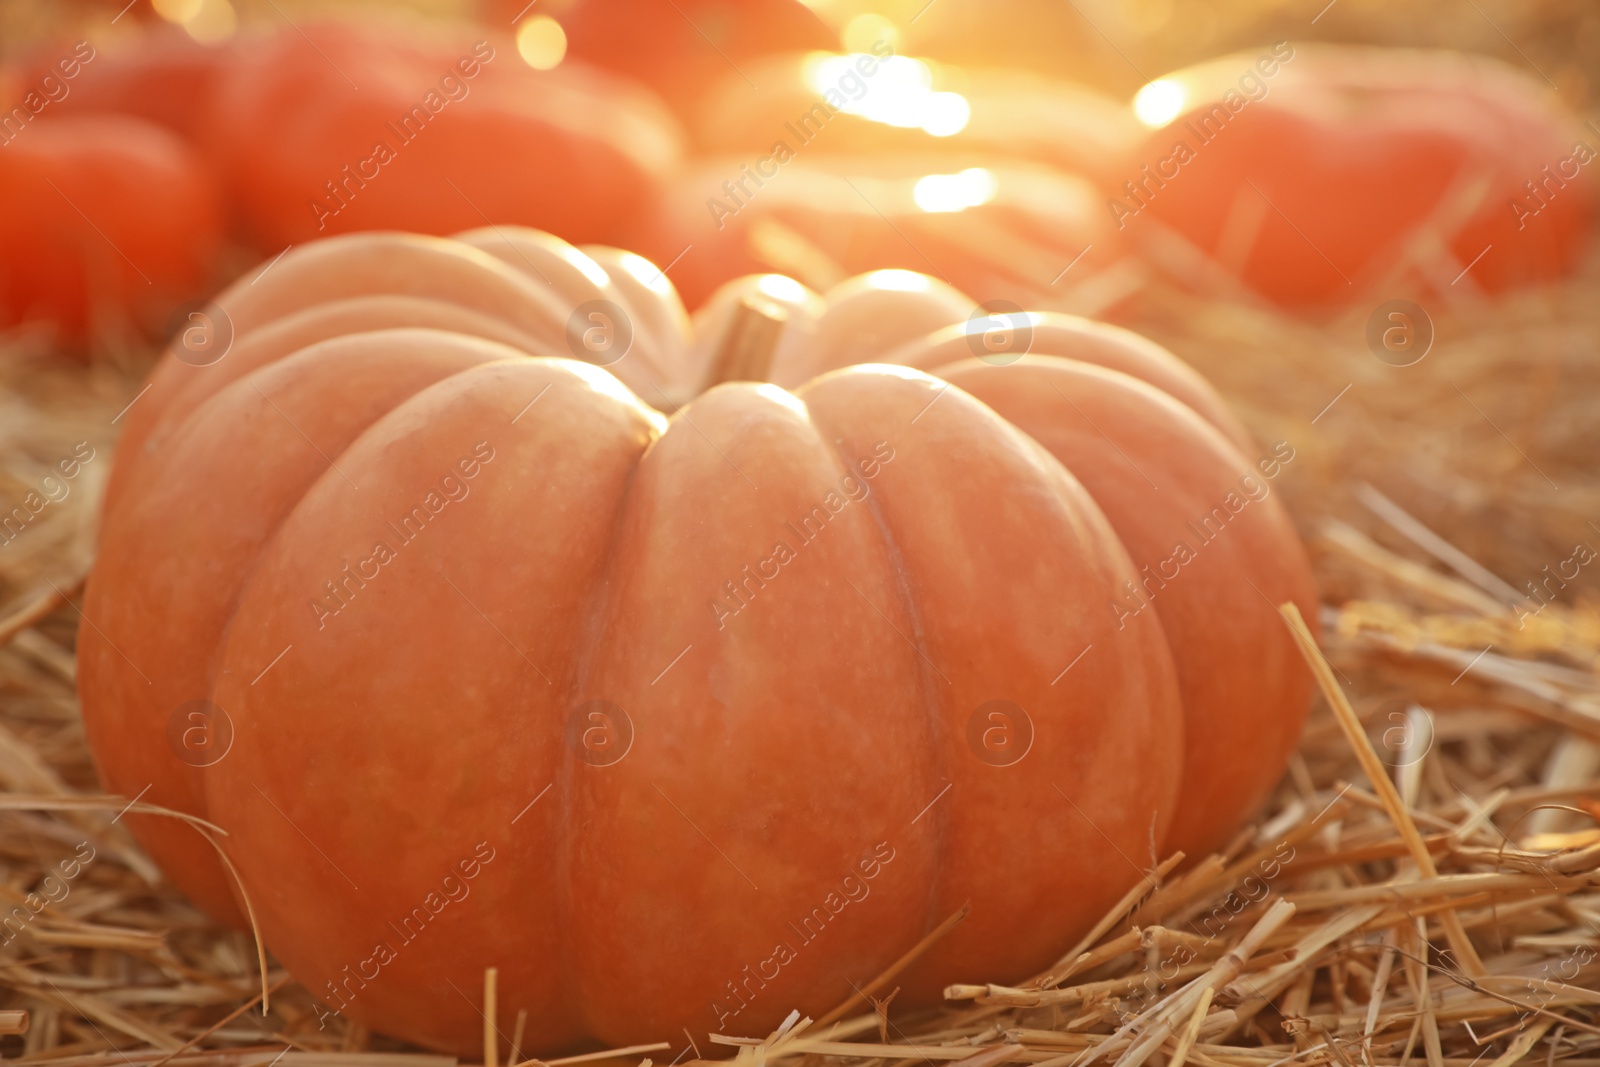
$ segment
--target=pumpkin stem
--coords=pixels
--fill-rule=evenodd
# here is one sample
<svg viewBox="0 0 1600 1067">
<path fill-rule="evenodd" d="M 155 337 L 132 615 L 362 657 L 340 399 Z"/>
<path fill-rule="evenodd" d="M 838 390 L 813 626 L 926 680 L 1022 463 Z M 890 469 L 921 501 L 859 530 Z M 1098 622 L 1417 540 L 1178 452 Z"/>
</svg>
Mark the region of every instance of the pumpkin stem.
<svg viewBox="0 0 1600 1067">
<path fill-rule="evenodd" d="M 734 313 L 712 367 L 706 388 L 728 381 L 767 381 L 775 351 L 788 319 L 788 312 L 779 304 L 751 294 L 743 298 Z"/>
</svg>

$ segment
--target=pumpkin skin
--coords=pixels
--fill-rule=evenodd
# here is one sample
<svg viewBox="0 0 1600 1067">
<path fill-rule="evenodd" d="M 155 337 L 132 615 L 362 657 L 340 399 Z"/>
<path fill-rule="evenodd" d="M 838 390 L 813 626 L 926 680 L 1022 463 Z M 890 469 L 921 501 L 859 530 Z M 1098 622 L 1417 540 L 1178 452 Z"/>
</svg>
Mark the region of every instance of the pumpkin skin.
<svg viewBox="0 0 1600 1067">
<path fill-rule="evenodd" d="M 338 336 L 270 364 L 235 385 L 182 429 L 164 457 L 182 457 L 190 472 L 180 477 L 170 462 L 158 462 L 129 505 L 108 512 L 103 537 L 134 557 L 152 561 L 147 574 L 110 570 L 86 603 L 116 633 L 115 646 L 98 643 L 86 652 L 100 659 L 88 670 L 83 694 L 107 712 L 93 721 L 98 744 L 113 746 L 211 690 L 209 647 L 227 621 L 252 559 L 306 486 L 328 466 L 323 453 L 336 455 L 377 416 L 424 385 L 475 363 L 504 357 L 517 350 L 449 332 L 404 328 Z M 243 923 L 234 895 L 210 846 L 189 828 L 166 819 L 145 816 L 131 826 L 166 870 L 185 872 L 181 883 L 191 898 L 225 923 Z M 139 745 L 102 767 L 109 788 L 138 791 L 152 781 L 151 801 L 185 811 L 206 811 L 200 768 L 182 764 L 166 746 Z M 267 458 L 247 484 L 252 522 L 228 521 L 242 507 L 237 465 L 244 450 Z M 145 685 L 124 685 L 117 701 L 99 701 L 103 681 L 158 662 Z M 228 451 L 196 450 L 189 442 L 223 435 L 212 424 L 218 419 L 232 422 Z M 331 387 L 353 391 L 348 403 L 316 405 L 314 395 Z M 206 485 L 204 500 L 185 503 L 186 494 Z M 157 613 L 164 620 L 161 629 L 140 624 Z M 160 513 L 184 513 L 184 522 L 163 521 Z"/>
<path fill-rule="evenodd" d="M 220 210 L 214 185 L 197 156 L 169 131 L 128 115 L 45 116 L 30 123 L 0 154 L 0 323 L 7 325 L 37 320 L 52 321 L 69 342 L 84 342 L 94 334 L 135 328 L 159 332 L 166 312 L 177 301 L 204 292 L 221 234 Z"/>
<path fill-rule="evenodd" d="M 630 210 L 650 199 L 658 182 L 678 162 L 682 138 L 674 120 L 647 90 L 575 61 L 543 73 L 526 67 L 511 42 L 501 39 L 446 45 L 394 27 L 320 22 L 240 44 L 217 93 L 205 141 L 239 201 L 245 229 L 266 250 L 331 234 L 389 228 L 441 235 L 492 222 L 544 226 L 577 241 L 615 241 L 626 232 Z M 421 107 L 426 123 L 404 124 Z"/>
<path fill-rule="evenodd" d="M 907 50 L 966 68 L 1006 67 L 1017 70 L 1031 70 L 1058 77 L 1070 77 L 1094 85 L 1125 85 L 1133 72 L 1126 57 L 1106 47 L 1107 39 L 1098 27 L 1108 27 L 1100 18 L 1090 23 L 1071 7 L 1038 3 L 1034 0 L 990 0 L 983 4 L 961 4 L 931 7 L 905 28 Z"/>
<path fill-rule="evenodd" d="M 949 155 L 956 158 L 978 155 L 1038 161 L 1099 181 L 1110 177 L 1147 132 L 1122 102 L 1084 85 L 1010 67 L 967 67 L 955 70 L 907 55 L 895 55 L 880 43 L 878 52 L 847 55 L 813 52 L 769 57 L 746 68 L 759 91 L 752 91 L 735 72 L 724 75 L 719 91 L 707 95 L 692 127 L 696 142 L 707 152 L 752 156 L 767 152 L 777 136 L 796 142 L 802 118 L 810 118 L 804 133 L 825 123 L 826 134 L 811 134 L 807 153 Z M 957 93 L 965 103 L 965 121 L 957 130 L 953 121 L 934 132 L 915 125 L 894 125 L 845 110 L 812 112 L 820 104 L 845 107 L 894 102 L 916 75 L 926 73 L 931 91 Z M 896 119 L 910 124 L 909 113 Z"/>
<path fill-rule="evenodd" d="M 1533 81 L 1496 60 L 1455 54 L 1327 45 L 1294 47 L 1288 52 L 1239 53 L 1164 77 L 1183 93 L 1183 109 L 1171 122 L 1154 131 L 1129 163 L 1107 206 L 1121 229 L 1134 240 L 1150 239 L 1149 220 L 1173 230 L 1254 291 L 1283 306 L 1313 311 L 1342 306 L 1386 285 L 1427 286 L 1440 293 L 1494 292 L 1570 274 L 1586 246 L 1594 209 L 1593 177 L 1572 157 L 1579 142 L 1592 160 L 1595 144 Z M 1222 107 L 1224 135 L 1195 132 L 1212 107 Z M 1547 182 L 1545 167 L 1561 171 L 1537 201 L 1524 183 Z M 1266 94 L 1247 101 L 1238 83 L 1248 73 Z M 1167 163 L 1181 141 L 1194 155 L 1181 165 Z M 1256 72 L 1259 59 L 1275 72 L 1264 78 Z M 1144 175 L 1144 164 L 1160 172 L 1153 181 Z M 1144 187 L 1130 192 L 1124 180 Z"/>
<path fill-rule="evenodd" d="M 673 354 L 665 358 L 681 365 L 692 329 L 688 313 L 675 287 L 662 269 L 644 257 L 634 252 L 604 245 L 587 245 L 579 249 L 603 269 L 621 295 L 622 306 L 639 333 L 654 340 Z M 677 384 L 680 389 L 695 382 L 693 360 Z"/>
<path fill-rule="evenodd" d="M 441 326 L 552 354 L 567 352 L 566 325 L 573 307 L 604 295 L 582 270 L 550 268 L 552 278 L 570 288 L 562 290 L 481 250 L 460 242 L 409 234 L 374 233 L 317 243 L 284 255 L 281 261 L 234 284 L 206 310 L 217 334 L 241 345 L 257 330 L 271 325 L 282 331 L 258 355 L 235 358 L 231 352 L 218 358 L 215 348 L 186 352 L 182 335 L 152 372 L 149 389 L 125 416 L 119 461 L 108 484 L 104 510 L 114 510 L 138 466 L 158 444 L 150 439 L 162 426 L 167 406 L 181 395 L 187 397 L 186 413 L 261 359 L 276 359 L 301 346 L 344 333 L 406 325 Z M 528 234 L 527 244 L 543 246 L 541 251 L 524 250 L 546 265 L 581 253 L 548 234 Z M 444 311 L 413 303 L 413 299 L 459 305 Z M 392 298 L 374 309 L 365 298 Z M 464 323 L 462 309 L 473 316 L 472 326 Z M 668 382 L 669 391 L 682 389 L 682 383 Z M 311 321 L 287 321 L 304 313 Z M 351 300 L 354 306 L 332 307 Z"/>
<path fill-rule="evenodd" d="M 349 987 L 350 1006 L 382 1027 L 438 1047 L 471 1048 L 482 1025 L 468 1003 L 438 1011 L 443 975 L 465 989 L 488 961 L 538 1021 L 529 1042 L 555 1048 L 584 1034 L 625 1041 L 672 1026 L 716 1029 L 727 983 L 762 956 L 880 841 L 899 865 L 873 886 L 874 910 L 853 917 L 827 951 L 802 955 L 736 1021 L 753 1030 L 849 994 L 837 973 L 871 973 L 969 898 L 977 911 L 954 964 L 988 962 L 1011 974 L 1046 964 L 1056 950 L 1021 937 L 1043 908 L 1051 926 L 1082 928 L 1138 873 L 1050 875 L 1064 853 L 1117 860 L 1106 840 L 1049 785 L 1053 778 L 1120 849 L 1136 850 L 1160 817 L 1175 777 L 1174 752 L 1151 729 L 1180 731 L 1159 625 L 1144 626 L 1125 652 L 1051 692 L 1061 648 L 1111 640 L 1111 622 L 1032 595 L 1032 580 L 1092 598 L 1126 572 L 1109 529 L 1063 470 L 982 406 L 953 396 L 950 425 L 884 465 L 874 492 L 902 562 L 892 565 L 884 532 L 867 520 L 812 555 L 823 574 L 793 583 L 793 612 L 743 618 L 719 646 L 714 615 L 690 587 L 713 593 L 790 514 L 802 514 L 844 474 L 836 449 L 855 461 L 928 402 L 939 383 L 918 374 L 849 369 L 802 392 L 805 408 L 751 386 L 721 387 L 695 401 L 652 448 L 649 411 L 560 367 L 529 363 L 461 376 L 368 432 L 372 461 L 346 451 L 340 465 L 391 511 L 415 496 L 414 467 L 511 418 L 548 384 L 552 426 L 495 448 L 477 489 L 500 517 L 447 530 L 372 600 L 356 640 L 317 640 L 311 611 L 284 612 L 280 598 L 321 579 L 319 561 L 369 540 L 373 513 L 313 490 L 263 557 L 233 623 L 215 699 L 236 718 L 235 756 L 207 772 L 208 809 L 229 828 L 273 950 L 320 992 L 392 935 L 377 915 L 403 916 L 481 840 L 507 856 L 481 907 L 395 951 L 394 987 L 369 1006 Z M 965 751 L 966 720 L 998 687 L 1036 708 L 1034 750 L 1008 777 Z M 572 697 L 594 694 L 633 710 L 633 749 L 602 778 L 564 749 Z M 372 676 L 457 708 L 451 719 L 360 722 L 336 713 Z M 363 751 L 359 767 L 342 758 L 284 765 L 278 743 L 320 721 L 329 753 Z M 316 799 L 337 777 L 386 809 L 331 819 Z M 243 678 L 264 646 L 308 651 L 297 670 Z M 943 777 L 968 798 L 925 829 L 910 822 L 940 791 Z M 544 511 L 577 502 L 570 528 L 537 533 L 511 517 Z M 685 645 L 707 650 L 670 688 L 651 684 Z M 955 583 L 921 570 L 955 550 L 968 562 Z M 510 820 L 552 780 L 556 801 L 512 829 Z M 544 728 L 502 720 L 508 699 L 549 720 Z M 640 1010 L 617 996 L 642 980 L 662 993 Z M 328 868 L 289 823 L 307 828 L 351 880 Z M 275 854 L 296 872 L 270 887 L 260 864 Z M 1020 828 L 997 842 L 991 820 L 1001 802 Z M 509 947 L 567 945 L 562 964 Z M 255 710 L 288 698 L 298 711 L 290 721 Z M 417 623 L 445 620 L 454 634 L 440 643 Z M 933 670 L 901 636 L 917 627 Z M 998 886 L 987 872 L 1003 859 L 1017 875 Z M 823 670 L 844 655 L 872 670 Z M 448 830 L 432 814 L 442 802 L 458 813 Z M 733 863 L 724 863 L 692 824 L 700 824 Z M 705 507 L 729 534 L 707 536 Z M 1039 559 L 1025 579 L 1007 560 Z M 375 914 L 371 925 L 349 923 L 355 908 Z M 589 614 L 579 609 L 587 590 L 601 595 Z M 750 493 L 733 463 L 767 491 Z M 952 493 L 953 469 L 974 483 Z M 940 851 L 971 861 L 940 867 Z M 996 962 L 994 943 L 1019 946 Z M 457 566 L 470 544 L 480 563 Z"/>
<path fill-rule="evenodd" d="M 642 282 L 639 275 L 666 283 L 665 274 L 644 260 L 641 265 L 619 260 L 624 269 L 610 273 L 586 252 L 548 234 L 523 228 L 491 226 L 457 235 L 455 240 L 489 253 L 532 279 L 563 293 L 585 293 L 584 303 L 609 306 L 568 316 L 566 327 L 566 346 L 586 361 L 617 368 L 616 373 L 637 392 L 651 394 L 656 406 L 667 406 L 684 399 L 679 382 L 691 373 L 681 331 L 685 316 L 669 286 Z"/>
<path fill-rule="evenodd" d="M 135 115 L 162 126 L 193 142 L 201 133 L 217 86 L 233 57 L 229 44 L 203 45 L 175 26 L 160 25 L 98 50 L 91 61 L 81 64 L 73 78 L 66 80 L 67 94 L 49 108 L 64 115 L 111 111 Z M 64 46 L 42 53 L 35 67 L 35 81 L 50 73 L 61 79 L 60 58 L 73 50 Z"/>
<path fill-rule="evenodd" d="M 1051 285 L 1078 256 L 1088 254 L 1074 270 L 1094 269 L 1116 257 L 1119 245 L 1093 186 L 1086 179 L 1037 163 L 935 155 L 814 157 L 804 153 L 786 163 L 737 156 L 704 161 L 669 184 L 635 242 L 651 260 L 672 263 L 672 278 L 690 307 L 698 307 L 719 286 L 746 273 L 781 272 L 823 291 L 853 275 L 875 269 L 901 269 L 928 273 L 983 300 L 1001 298 L 1023 303 L 1053 291 Z M 958 210 L 927 211 L 916 200 L 917 182 L 931 175 L 949 178 L 974 170 L 985 171 L 995 184 L 987 201 Z M 762 180 L 752 169 L 773 171 Z"/>
<path fill-rule="evenodd" d="M 579 271 L 558 274 L 550 264 L 578 253 L 549 235 L 528 233 L 522 247 L 570 289 L 555 291 L 468 244 L 412 235 L 364 234 L 297 250 L 263 273 L 251 272 L 213 302 L 206 312 L 229 346 L 219 359 L 214 349 L 184 352 L 182 336 L 157 366 L 145 392 L 124 416 L 124 432 L 104 501 L 101 536 L 106 544 L 132 543 L 123 532 L 122 501 L 128 497 L 137 509 L 184 479 L 175 478 L 170 437 L 214 395 L 308 346 L 370 331 L 419 327 L 494 341 L 525 352 L 563 352 L 564 307 L 598 297 L 599 290 Z M 131 759 L 103 758 L 101 770 L 109 788 L 138 792 L 151 784 L 150 801 L 183 810 L 201 811 L 199 771 L 164 751 L 132 750 L 178 706 L 207 691 L 210 667 L 204 657 L 175 659 L 167 676 L 149 681 L 116 650 L 140 643 L 117 638 L 114 646 L 86 647 L 82 694 L 95 706 L 110 709 L 92 725 L 105 752 L 127 752 Z M 225 923 L 243 921 L 224 873 L 208 846 L 190 831 L 161 818 L 128 816 L 142 843 L 192 898 Z M 117 605 L 163 603 L 170 594 L 132 570 L 118 577 L 110 569 L 85 596 L 89 611 L 113 611 Z M 135 519 L 132 528 L 158 540 L 139 551 L 153 557 L 164 555 L 162 536 L 186 537 L 195 527 L 147 529 Z M 185 599 L 193 607 L 234 586 L 220 578 Z"/>
<path fill-rule="evenodd" d="M 997 319 L 972 315 L 903 342 L 880 334 L 878 361 L 923 369 L 965 389 L 1030 436 L 1083 481 L 1142 570 L 1139 588 L 1109 607 L 1118 618 L 1157 602 L 1178 670 L 1188 738 L 1177 815 L 1163 848 L 1198 858 L 1218 848 L 1265 800 L 1300 735 L 1313 683 L 1273 606 L 1292 599 L 1309 620 L 1318 601 L 1307 561 L 1288 516 L 1271 497 L 1270 480 L 1294 454 L 1262 453 L 1210 384 L 1164 348 L 1124 328 L 1057 313 L 1022 313 Z M 912 333 L 960 315 L 962 298 L 926 276 L 920 289 L 900 277 L 875 285 L 883 271 L 848 280 L 821 298 L 789 279 L 755 276 L 726 284 L 695 316 L 697 336 L 720 337 L 737 300 L 752 295 L 784 306 L 798 341 L 780 343 L 770 379 L 788 387 L 864 358 L 835 339 L 899 326 Z M 1023 349 L 992 351 L 985 332 L 1021 319 L 1027 336 L 1004 330 L 1005 342 Z"/>
<path fill-rule="evenodd" d="M 1132 377 L 1053 357 L 945 368 L 946 382 L 905 366 L 848 366 L 790 390 L 744 382 L 714 386 L 666 421 L 606 370 L 443 331 L 442 295 L 470 303 L 460 321 L 499 320 L 507 337 L 548 334 L 550 306 L 526 303 L 519 273 L 469 244 L 379 234 L 341 238 L 290 252 L 273 270 L 217 299 L 246 328 L 228 357 L 167 391 L 120 499 L 107 509 L 100 559 L 86 597 L 80 673 L 87 728 L 103 774 L 222 824 L 270 948 L 315 993 L 375 1028 L 458 1053 L 477 1047 L 482 1024 L 471 998 L 485 966 L 499 966 L 503 1023 L 529 1010 L 529 1048 L 560 1049 L 584 1037 L 623 1043 L 668 1030 L 764 1033 L 792 1007 L 824 1012 L 969 899 L 974 912 L 905 979 L 907 1003 L 928 1002 L 946 980 L 979 974 L 1019 978 L 1048 964 L 1127 887 L 1174 814 L 1185 742 L 1178 649 L 1238 656 L 1196 625 L 1177 643 L 1161 620 L 1180 595 L 1200 601 L 1246 562 L 1263 596 L 1230 604 L 1247 644 L 1280 598 L 1311 604 L 1297 541 L 1269 497 L 1237 519 L 1244 545 L 1207 547 L 1209 563 L 1129 619 L 1110 611 L 1146 545 L 1249 464 L 1195 413 Z M 175 707 L 199 697 L 225 708 L 235 731 L 227 757 L 201 770 L 181 763 L 161 742 Z M 995 767 L 968 745 L 975 710 L 998 698 L 1028 709 L 1033 745 L 1019 762 Z M 433 489 L 454 497 L 375 572 L 363 568 L 375 536 Z M 626 709 L 631 748 L 606 766 L 584 745 L 591 698 Z M 843 502 L 809 542 L 784 531 L 831 495 Z M 194 893 L 200 852 L 154 851 L 175 879 Z M 293 350 L 283 335 L 314 336 L 327 320 L 374 327 Z M 775 537 L 799 543 L 775 576 L 759 565 Z M 1113 439 L 1073 426 L 1052 397 L 1071 400 Z M 1105 467 L 1093 496 L 1057 459 Z M 1133 486 L 1118 448 L 1174 496 Z M 513 245 L 573 262 L 556 244 L 512 231 Z M 163 517 L 188 493 L 205 497 L 179 530 Z M 148 627 L 151 611 L 179 598 L 170 626 Z M 395 262 L 440 271 L 426 287 Z M 243 375 L 218 371 L 259 345 Z M 821 932 L 789 932 L 818 907 Z M 347 596 L 311 607 L 335 581 Z M 410 313 L 435 328 L 394 328 Z M 775 941 L 794 945 L 774 973 Z M 1224 736 L 1259 724 L 1211 723 Z M 129 822 L 148 843 L 150 819 Z"/>
<path fill-rule="evenodd" d="M 677 0 L 671 5 L 649 0 L 578 0 L 555 12 L 567 34 L 567 55 L 648 84 L 686 118 L 731 69 L 747 69 L 764 55 L 797 49 L 837 49 L 838 37 L 804 4 L 796 0 Z M 508 21 L 528 10 L 511 0 L 499 0 L 498 7 Z M 740 85 L 748 92 L 749 84 L 741 79 Z"/>
<path fill-rule="evenodd" d="M 1186 724 L 1182 786 L 1163 850 L 1198 858 L 1219 850 L 1268 797 L 1299 738 L 1310 702 L 1313 681 L 1274 606 L 1292 600 L 1311 619 L 1318 602 L 1308 563 L 1287 513 L 1271 498 L 1270 480 L 1294 454 L 1269 453 L 1255 465 L 1201 415 L 1144 381 L 1078 360 L 1029 355 L 1002 367 L 973 358 L 941 369 L 938 375 L 984 402 L 1032 437 L 1077 475 L 1105 513 L 1142 575 L 1110 610 L 1127 624 L 1154 605 L 1172 650 Z"/>
<path fill-rule="evenodd" d="M 1056 312 L 1023 312 L 984 316 L 951 325 L 887 353 L 882 361 L 931 370 L 974 358 L 1003 367 L 1011 354 L 1059 357 L 1097 365 L 1142 380 L 1184 404 L 1217 430 L 1245 457 L 1257 452 L 1255 441 L 1211 385 L 1193 369 L 1159 344 L 1123 327 Z M 1002 329 L 996 341 L 990 341 L 997 327 Z"/>
</svg>

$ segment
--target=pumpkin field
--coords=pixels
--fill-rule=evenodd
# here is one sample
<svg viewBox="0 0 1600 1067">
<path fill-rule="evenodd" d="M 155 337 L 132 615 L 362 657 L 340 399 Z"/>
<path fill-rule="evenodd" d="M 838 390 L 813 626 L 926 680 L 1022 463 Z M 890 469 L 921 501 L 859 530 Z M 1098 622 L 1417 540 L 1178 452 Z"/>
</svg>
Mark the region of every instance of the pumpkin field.
<svg viewBox="0 0 1600 1067">
<path fill-rule="evenodd" d="M 1600 173 L 1600 16 L 1573 0 L 404 0 L 0 0 L 0 1060 L 43 1067 L 657 1067 L 716 1061 L 799 1067 L 1496 1067 L 1600 1065 Z"/>
</svg>

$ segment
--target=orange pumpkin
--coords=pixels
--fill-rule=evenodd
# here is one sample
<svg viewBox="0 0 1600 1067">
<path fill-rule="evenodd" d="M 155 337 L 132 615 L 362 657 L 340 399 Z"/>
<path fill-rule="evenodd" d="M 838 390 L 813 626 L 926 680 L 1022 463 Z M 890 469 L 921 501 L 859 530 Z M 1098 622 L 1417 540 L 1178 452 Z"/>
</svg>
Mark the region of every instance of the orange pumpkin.
<svg viewBox="0 0 1600 1067">
<path fill-rule="evenodd" d="M 76 46 L 63 45 L 41 52 L 30 79 L 41 85 L 51 77 L 50 114 L 76 114 L 111 111 L 137 115 L 190 139 L 197 138 L 218 84 L 233 57 L 229 46 L 201 44 L 179 29 L 166 24 L 86 51 Z"/>
<path fill-rule="evenodd" d="M 838 38 L 801 0 L 676 0 L 670 5 L 648 0 L 574 0 L 554 7 L 566 35 L 568 55 L 624 76 L 641 80 L 670 101 L 680 114 L 688 115 L 723 76 L 750 67 L 766 54 L 799 49 L 837 48 Z M 508 21 L 531 13 L 527 5 L 511 0 L 496 0 L 499 13 Z"/>
<path fill-rule="evenodd" d="M 1042 164 L 980 156 L 923 155 L 823 156 L 794 150 L 705 160 L 666 186 L 652 215 L 637 233 L 636 244 L 651 258 L 670 264 L 671 276 L 691 307 L 698 306 L 717 286 L 747 273 L 768 271 L 789 274 L 820 290 L 872 268 L 896 268 L 929 273 L 983 300 L 1003 299 L 1022 304 L 1056 294 L 1118 255 L 1116 235 L 1107 224 L 1094 188 L 1087 180 Z"/>
<path fill-rule="evenodd" d="M 1119 229 L 1133 240 L 1163 247 L 1162 231 L 1176 232 L 1200 257 L 1203 283 L 1230 276 L 1278 304 L 1307 309 L 1337 307 L 1400 287 L 1425 286 L 1445 295 L 1492 291 L 1567 275 L 1586 248 L 1594 209 L 1592 162 L 1600 145 L 1547 96 L 1542 85 L 1497 61 L 1458 54 L 1283 43 L 1256 52 L 1238 53 L 1163 77 L 1143 88 L 1135 103 L 1154 129 L 1114 184 L 1107 208 Z"/>
<path fill-rule="evenodd" d="M 0 325 L 40 320 L 54 323 L 68 340 L 81 341 L 100 333 L 126 333 L 129 327 L 160 331 L 173 303 L 205 291 L 220 240 L 221 217 L 214 185 L 200 160 L 175 134 L 143 120 L 121 114 L 54 116 L 47 114 L 24 125 L 0 151 Z"/>
<path fill-rule="evenodd" d="M 1031 353 L 984 344 L 957 292 L 895 276 L 850 282 L 827 299 L 759 277 L 703 308 L 693 336 L 663 276 L 608 248 L 591 257 L 545 234 L 500 227 L 449 241 L 388 233 L 309 244 L 217 298 L 236 335 L 225 358 L 200 367 L 170 355 L 155 375 L 119 454 L 80 637 L 80 683 L 87 727 L 106 784 L 219 824 L 269 948 L 331 1009 L 427 1045 L 466 1052 L 482 1034 L 475 990 L 485 966 L 499 967 L 500 1024 L 528 1011 L 527 1050 L 676 1033 L 763 1033 L 795 1006 L 815 1016 L 890 963 L 965 902 L 971 915 L 903 978 L 908 1003 L 925 1003 L 956 976 L 1019 979 L 1046 966 L 1140 876 L 1158 842 L 1205 850 L 1223 840 L 1272 784 L 1299 727 L 1309 687 L 1273 605 L 1316 603 L 1302 548 L 1267 484 L 1286 457 L 1244 458 L 1238 429 L 1203 382 L 1161 349 L 1116 329 L 1059 316 L 1039 319 Z M 187 828 L 129 815 L 129 823 L 177 882 L 217 914 L 231 910 L 226 880 Z M 880 334 L 898 364 L 850 365 L 848 323 L 878 316 L 928 335 Z M 783 357 L 798 388 L 760 383 L 791 319 L 812 341 Z M 1195 542 L 1175 573 L 1161 570 L 1180 538 Z"/>
<path fill-rule="evenodd" d="M 1012 67 L 955 68 L 892 51 L 886 41 L 877 43 L 875 52 L 844 54 L 821 52 L 776 55 L 749 65 L 746 73 L 759 88 L 753 90 L 731 71 L 701 105 L 692 128 L 697 143 L 709 151 L 754 157 L 768 152 L 777 139 L 809 154 L 985 155 L 1038 161 L 1099 180 L 1111 176 L 1145 132 L 1125 104 L 1087 86 Z"/>
<path fill-rule="evenodd" d="M 1136 35 L 1141 41 L 1130 50 L 1141 59 L 1144 49 L 1162 39 L 1161 28 L 1178 29 L 1187 34 L 1214 32 L 1215 22 L 1179 22 L 1167 8 L 1117 10 L 1114 24 L 1077 6 L 1040 3 L 1036 0 L 987 0 L 983 3 L 933 4 L 924 8 L 914 2 L 900 8 L 905 51 L 965 67 L 1002 67 L 1068 77 L 1090 84 L 1113 87 L 1125 84 L 1137 71 L 1125 49 Z M 1207 45 L 1208 41 L 1190 38 L 1174 44 L 1186 50 Z"/>
<path fill-rule="evenodd" d="M 681 136 L 673 119 L 646 89 L 575 61 L 546 72 L 529 69 L 510 42 L 498 37 L 447 44 L 398 28 L 323 22 L 240 42 L 216 96 L 206 140 L 242 210 L 244 227 L 262 246 L 273 250 L 328 234 L 387 228 L 442 234 L 490 223 L 539 225 L 583 241 L 615 240 L 625 233 L 631 211 L 646 201 L 681 153 Z"/>
</svg>

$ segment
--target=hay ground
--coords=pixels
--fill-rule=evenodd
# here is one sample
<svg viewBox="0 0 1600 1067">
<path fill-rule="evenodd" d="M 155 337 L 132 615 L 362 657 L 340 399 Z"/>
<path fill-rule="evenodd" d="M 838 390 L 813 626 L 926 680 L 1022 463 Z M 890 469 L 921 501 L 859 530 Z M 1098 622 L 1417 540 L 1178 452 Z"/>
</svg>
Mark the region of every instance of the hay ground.
<svg viewBox="0 0 1600 1067">
<path fill-rule="evenodd" d="M 1290 441 L 1296 457 L 1276 483 L 1310 544 L 1323 593 L 1327 691 L 1271 804 L 1228 853 L 1174 872 L 1168 864 L 1046 976 L 1020 989 L 988 985 L 977 973 L 935 1014 L 843 1004 L 841 1017 L 710 1050 L 661 1034 L 670 1047 L 617 1059 L 619 1064 L 719 1056 L 818 1063 L 1153 1063 L 1235 1067 L 1600 1065 L 1600 560 L 1575 564 L 1600 533 L 1600 255 L 1570 282 L 1491 301 L 1465 299 L 1430 307 L 1438 334 L 1426 359 L 1404 369 L 1378 361 L 1364 343 L 1366 306 L 1333 323 L 1307 324 L 1246 302 L 1195 298 L 1153 274 L 1140 278 L 1123 319 L 1179 351 L 1221 388 L 1264 442 Z M 88 367 L 55 360 L 45 338 L 16 334 L 0 339 L 0 501 L 10 508 L 74 451 L 94 455 L 0 556 L 0 913 L 9 912 L 87 842 L 96 855 L 19 935 L 0 937 L 0 1056 L 25 1062 L 163 1064 L 448 1064 L 356 1028 L 317 1030 L 308 994 L 274 969 L 271 1013 L 260 1014 L 254 946 L 242 935 L 217 929 L 166 885 L 116 820 L 128 798 L 100 798 L 74 697 L 75 595 L 92 560 L 96 501 L 112 460 L 118 415 L 135 396 L 150 353 L 126 352 Z M 1583 72 L 1598 40 L 1580 6 L 1533 4 L 1510 30 L 1541 64 Z M 1346 0 L 1341 35 L 1386 41 L 1396 34 L 1391 7 Z M 1288 5 L 1253 4 L 1223 40 L 1287 17 Z M 1577 74 L 1560 78 L 1569 96 L 1588 97 Z M 1483 29 L 1441 21 L 1446 38 Z M 887 996 L 893 977 L 867 991 Z"/>
</svg>

